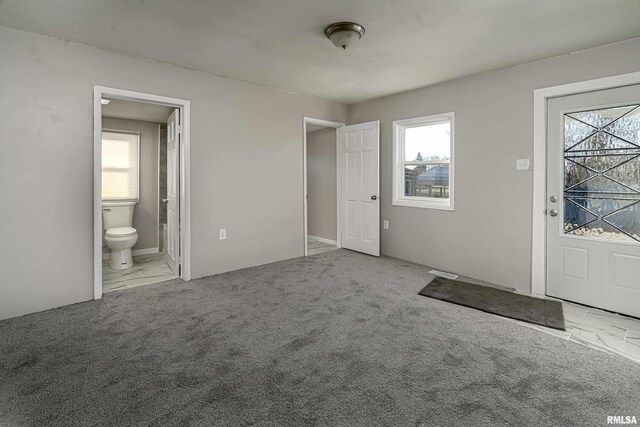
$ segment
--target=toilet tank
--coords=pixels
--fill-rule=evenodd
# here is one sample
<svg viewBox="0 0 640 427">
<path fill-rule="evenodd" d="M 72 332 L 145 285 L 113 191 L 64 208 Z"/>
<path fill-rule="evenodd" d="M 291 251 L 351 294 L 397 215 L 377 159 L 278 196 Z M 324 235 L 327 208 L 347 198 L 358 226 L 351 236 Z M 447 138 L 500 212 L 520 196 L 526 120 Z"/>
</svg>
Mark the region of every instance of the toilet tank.
<svg viewBox="0 0 640 427">
<path fill-rule="evenodd" d="M 124 203 L 113 204 L 103 203 L 102 207 L 103 229 L 107 230 L 111 228 L 124 227 L 132 227 L 135 203 L 126 204 Z"/>
</svg>

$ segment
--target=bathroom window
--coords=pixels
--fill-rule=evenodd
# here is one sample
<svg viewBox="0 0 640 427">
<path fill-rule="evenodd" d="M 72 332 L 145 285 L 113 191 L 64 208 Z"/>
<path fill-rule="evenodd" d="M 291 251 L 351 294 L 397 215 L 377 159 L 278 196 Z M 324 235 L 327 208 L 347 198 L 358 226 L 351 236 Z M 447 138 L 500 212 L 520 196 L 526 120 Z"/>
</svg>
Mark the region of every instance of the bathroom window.
<svg viewBox="0 0 640 427">
<path fill-rule="evenodd" d="M 438 115 L 393 121 L 393 193 L 392 205 L 403 206 L 449 210 L 453 210 L 453 201 L 454 131 L 454 113 L 447 113 Z"/>
<path fill-rule="evenodd" d="M 140 137 L 139 133 L 111 130 L 103 130 L 102 135 L 102 201 L 123 202 L 139 201 L 139 143 Z"/>
</svg>

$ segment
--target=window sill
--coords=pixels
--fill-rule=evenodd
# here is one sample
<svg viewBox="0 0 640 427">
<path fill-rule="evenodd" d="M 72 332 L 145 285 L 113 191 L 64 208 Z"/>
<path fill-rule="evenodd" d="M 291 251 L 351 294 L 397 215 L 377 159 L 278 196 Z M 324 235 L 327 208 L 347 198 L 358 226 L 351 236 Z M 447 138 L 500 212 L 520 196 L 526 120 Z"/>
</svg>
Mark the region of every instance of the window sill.
<svg viewBox="0 0 640 427">
<path fill-rule="evenodd" d="M 392 200 L 392 206 L 412 207 L 416 208 L 431 209 L 441 210 L 454 211 L 454 207 L 452 201 L 448 200 L 445 202 L 438 202 L 430 200 L 426 201 L 420 200 L 404 199 Z"/>
</svg>

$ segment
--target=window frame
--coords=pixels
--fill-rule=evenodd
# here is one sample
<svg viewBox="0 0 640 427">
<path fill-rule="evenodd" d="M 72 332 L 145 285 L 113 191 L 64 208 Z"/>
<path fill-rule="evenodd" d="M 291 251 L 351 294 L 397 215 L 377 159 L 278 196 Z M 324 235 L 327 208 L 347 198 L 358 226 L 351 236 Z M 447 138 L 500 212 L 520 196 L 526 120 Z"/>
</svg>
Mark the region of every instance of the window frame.
<svg viewBox="0 0 640 427">
<path fill-rule="evenodd" d="M 453 112 L 439 114 L 406 119 L 396 120 L 392 122 L 393 128 L 393 142 L 392 205 L 397 206 L 412 207 L 453 211 L 454 209 L 454 181 L 455 171 L 454 167 L 455 155 L 455 114 Z M 447 199 L 428 197 L 405 196 L 405 165 L 410 164 L 432 164 L 440 162 L 426 161 L 405 161 L 405 130 L 409 128 L 441 124 L 444 123 L 450 123 L 450 149 L 449 172 L 449 198 Z"/>
<path fill-rule="evenodd" d="M 137 178 L 136 182 L 137 192 L 137 198 L 119 199 L 110 199 L 106 200 L 101 197 L 103 204 L 115 205 L 135 203 L 140 204 L 140 190 L 141 160 L 140 156 L 141 150 L 141 132 L 107 128 L 101 128 L 102 145 L 104 146 L 104 132 L 131 135 L 135 135 L 137 138 Z M 101 173 L 104 173 L 104 166 L 101 162 Z"/>
</svg>

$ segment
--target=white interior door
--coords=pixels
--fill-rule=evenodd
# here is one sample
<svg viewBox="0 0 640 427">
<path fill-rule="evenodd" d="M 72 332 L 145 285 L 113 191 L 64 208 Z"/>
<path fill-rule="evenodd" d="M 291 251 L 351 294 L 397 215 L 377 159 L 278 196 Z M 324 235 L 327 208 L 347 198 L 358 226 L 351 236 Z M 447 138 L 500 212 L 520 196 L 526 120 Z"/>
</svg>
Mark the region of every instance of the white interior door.
<svg viewBox="0 0 640 427">
<path fill-rule="evenodd" d="M 174 274 L 179 275 L 180 253 L 179 218 L 179 152 L 180 130 L 180 110 L 176 108 L 167 121 L 167 247 L 165 253 L 166 260 Z"/>
<path fill-rule="evenodd" d="M 640 317 L 640 86 L 625 87 L 551 99 L 548 103 L 547 226 L 547 295 L 634 316 Z"/>
<path fill-rule="evenodd" d="M 380 254 L 379 197 L 379 121 L 373 121 L 339 128 L 339 145 L 338 166 L 340 173 L 341 244 L 343 248 L 354 250 L 376 256 Z"/>
</svg>

